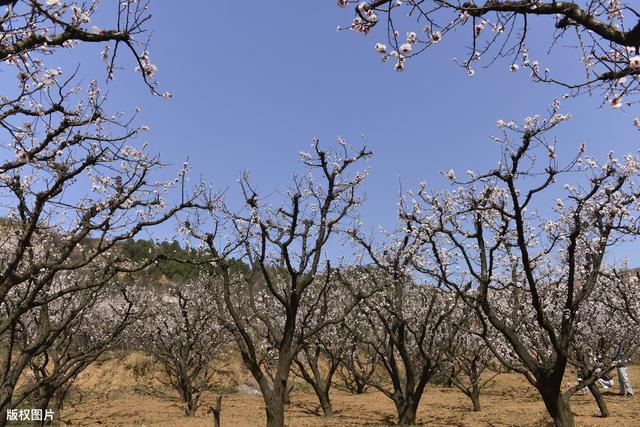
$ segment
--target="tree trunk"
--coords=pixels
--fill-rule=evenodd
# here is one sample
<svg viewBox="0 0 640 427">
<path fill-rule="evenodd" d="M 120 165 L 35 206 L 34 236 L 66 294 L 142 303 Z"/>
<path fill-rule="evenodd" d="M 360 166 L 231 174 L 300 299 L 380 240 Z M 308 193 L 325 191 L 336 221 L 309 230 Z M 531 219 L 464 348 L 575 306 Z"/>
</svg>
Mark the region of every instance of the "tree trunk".
<svg viewBox="0 0 640 427">
<path fill-rule="evenodd" d="M 293 389 L 293 384 L 289 384 L 291 385 L 287 385 L 284 392 L 284 404 L 287 405 L 291 403 L 291 397 L 290 397 L 292 389 Z"/>
<path fill-rule="evenodd" d="M 222 396 L 218 396 L 216 400 L 216 402 L 215 406 L 210 406 L 209 409 L 208 413 L 209 412 L 213 414 L 214 422 L 214 427 L 220 427 L 221 425 L 221 412 Z"/>
<path fill-rule="evenodd" d="M 269 399 L 265 399 L 266 406 L 267 424 L 266 422 L 267 427 L 284 427 L 284 393 L 278 393 L 278 396 L 274 391 L 274 395 Z"/>
<path fill-rule="evenodd" d="M 333 417 L 333 413 L 332 404 L 329 397 L 329 392 L 328 387 L 324 390 L 315 390 L 318 397 L 321 407 L 323 411 L 323 417 Z"/>
<path fill-rule="evenodd" d="M 296 362 L 299 367 L 300 375 L 313 389 L 317 397 L 323 412 L 323 417 L 332 417 L 333 415 L 332 405 L 330 400 L 329 393 L 332 383 L 333 374 L 334 374 L 337 368 L 337 364 L 332 364 L 329 368 L 326 378 L 322 376 L 322 374 L 318 366 L 318 356 L 314 357 L 307 352 L 306 351 L 308 364 L 311 369 L 312 374 L 309 373 L 301 362 Z"/>
<path fill-rule="evenodd" d="M 396 408 L 398 415 L 398 425 L 403 426 L 410 426 L 415 425 L 416 421 L 417 406 L 413 398 L 407 398 L 401 402 L 396 404 Z"/>
<path fill-rule="evenodd" d="M 480 390 L 476 388 L 477 389 L 473 389 L 469 396 L 472 402 L 473 406 L 473 411 L 476 412 L 480 412 L 481 410 L 480 397 Z"/>
<path fill-rule="evenodd" d="M 558 393 L 549 394 L 548 392 L 542 395 L 547 411 L 552 418 L 556 427 L 574 427 L 575 425 L 573 414 L 568 400 Z"/>
<path fill-rule="evenodd" d="M 455 380 L 454 380 L 456 373 L 454 368 L 452 366 L 451 370 L 451 374 L 446 377 L 446 380 L 443 385 L 447 388 L 451 388 L 454 386 Z"/>
<path fill-rule="evenodd" d="M 594 397 L 600 411 L 601 417 L 609 417 L 609 413 L 607 405 L 595 383 L 593 383 L 588 386 L 589 390 Z"/>
<path fill-rule="evenodd" d="M 5 390 L 5 387 L 0 387 L 0 427 L 5 427 L 7 424 L 7 415 L 6 417 L 7 412 L 10 408 L 12 397 L 11 391 Z"/>
<path fill-rule="evenodd" d="M 267 418 L 267 427 L 284 427 L 284 416 L 286 400 L 290 390 L 288 382 L 288 375 L 290 364 L 286 366 L 284 362 L 279 368 L 279 372 L 275 376 L 272 388 L 263 388 L 263 398 L 265 402 L 265 407 Z"/>
<path fill-rule="evenodd" d="M 54 396 L 55 404 L 55 408 L 58 413 L 64 408 L 64 403 L 67 396 L 75 379 L 70 381 L 69 381 L 64 384 L 57 389 Z"/>
<path fill-rule="evenodd" d="M 195 416 L 196 412 L 196 406 L 193 397 L 190 393 L 187 393 L 186 398 L 186 409 L 185 414 L 190 417 Z"/>
<path fill-rule="evenodd" d="M 37 408 L 41 409 L 43 414 L 44 414 L 49 407 L 49 405 L 52 396 L 48 395 L 43 395 L 45 396 L 40 397 L 38 402 L 36 405 Z M 53 422 L 49 420 L 45 421 L 43 416 L 43 420 L 37 423 L 36 425 L 43 426 L 50 424 Z M 58 411 L 56 414 L 59 415 Z"/>
</svg>

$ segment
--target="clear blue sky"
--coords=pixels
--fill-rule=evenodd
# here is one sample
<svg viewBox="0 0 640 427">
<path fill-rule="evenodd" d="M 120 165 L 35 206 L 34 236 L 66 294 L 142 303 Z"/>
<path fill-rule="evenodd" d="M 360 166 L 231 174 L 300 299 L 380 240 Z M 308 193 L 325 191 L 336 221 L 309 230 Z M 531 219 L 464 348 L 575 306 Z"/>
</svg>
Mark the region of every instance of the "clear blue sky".
<svg viewBox="0 0 640 427">
<path fill-rule="evenodd" d="M 374 152 L 367 187 L 368 201 L 364 214 L 365 224 L 391 226 L 394 222 L 400 177 L 405 188 L 415 188 L 422 179 L 438 189 L 448 186 L 438 171 L 451 168 L 461 172 L 493 166 L 498 158 L 489 136 L 497 133 L 495 122 L 498 118 L 520 121 L 526 116 L 545 112 L 553 97 L 564 94 L 560 88 L 532 84 L 526 72 L 510 73 L 506 62 L 499 62 L 489 70 L 478 69 L 473 79 L 451 61 L 454 56 L 464 57 L 468 34 L 458 34 L 444 39 L 435 49 L 411 61 L 403 73 L 394 72 L 391 64 L 383 64 L 372 46 L 382 38 L 382 28 L 368 37 L 347 31 L 336 32 L 336 26 L 350 23 L 352 12 L 335 7 L 335 0 L 311 1 L 245 2 L 227 0 L 188 2 L 153 2 L 149 27 L 153 32 L 150 58 L 158 65 L 161 88 L 172 92 L 173 100 L 165 101 L 151 97 L 133 73 L 121 73 L 111 87 L 113 105 L 124 107 L 143 106 L 142 120 L 152 128 L 148 139 L 164 160 L 177 168 L 187 156 L 195 174 L 213 180 L 218 188 L 230 187 L 233 195 L 240 170 L 250 170 L 263 193 L 286 186 L 296 165 L 298 151 L 307 149 L 314 136 L 332 144 L 338 134 L 357 146 L 362 141 Z M 610 149 L 619 154 L 639 150 L 638 133 L 631 121 L 640 111 L 618 111 L 601 105 L 600 95 L 563 101 L 563 110 L 575 116 L 557 131 L 559 152 L 571 153 L 584 141 L 590 154 L 602 158 Z M 535 37 L 541 45 L 530 47 L 533 59 L 543 59 L 551 34 L 543 30 Z M 550 62 L 553 70 L 574 68 L 574 61 L 567 54 Z M 636 243 L 629 254 L 634 264 L 640 264 L 640 247 Z M 83 61 L 84 72 L 102 66 Z M 533 19 L 531 25 L 548 22 L 552 18 Z M 99 49 L 92 48 L 92 55 L 98 58 Z"/>
</svg>

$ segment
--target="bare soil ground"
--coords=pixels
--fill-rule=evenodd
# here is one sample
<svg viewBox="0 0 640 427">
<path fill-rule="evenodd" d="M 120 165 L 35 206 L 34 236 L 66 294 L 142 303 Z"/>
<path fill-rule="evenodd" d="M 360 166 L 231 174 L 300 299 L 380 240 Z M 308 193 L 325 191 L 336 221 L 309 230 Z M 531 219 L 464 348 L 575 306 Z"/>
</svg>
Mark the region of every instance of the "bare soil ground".
<svg viewBox="0 0 640 427">
<path fill-rule="evenodd" d="M 92 366 L 81 376 L 61 415 L 62 425 L 85 426 L 179 426 L 192 427 L 213 425 L 211 416 L 206 414 L 206 409 L 215 399 L 214 394 L 205 396 L 196 417 L 184 417 L 179 405 L 150 392 L 148 387 L 155 383 L 148 374 L 144 377 L 136 377 L 134 367 L 140 360 L 131 355 L 123 359 L 115 359 Z M 426 426 L 542 426 L 550 425 L 543 404 L 533 389 L 517 374 L 501 374 L 482 394 L 482 412 L 473 413 L 469 399 L 456 389 L 433 386 L 428 387 L 422 400 L 418 416 L 419 424 Z M 352 395 L 338 388 L 334 388 L 332 396 L 336 416 L 328 420 L 321 417 L 313 392 L 300 384 L 291 395 L 292 403 L 287 407 L 286 424 L 291 427 L 350 426 L 384 426 L 395 422 L 395 412 L 391 401 L 379 392 L 369 392 L 362 395 Z M 600 419 L 597 406 L 589 394 L 575 396 L 572 401 L 577 426 L 640 426 L 640 396 L 630 398 L 617 396 L 617 380 L 613 392 L 604 394 L 612 417 Z M 264 425 L 264 407 L 261 396 L 253 394 L 233 393 L 224 396 L 222 412 L 222 426 L 251 427 Z M 640 391 L 640 366 L 630 367 L 630 377 Z"/>
</svg>

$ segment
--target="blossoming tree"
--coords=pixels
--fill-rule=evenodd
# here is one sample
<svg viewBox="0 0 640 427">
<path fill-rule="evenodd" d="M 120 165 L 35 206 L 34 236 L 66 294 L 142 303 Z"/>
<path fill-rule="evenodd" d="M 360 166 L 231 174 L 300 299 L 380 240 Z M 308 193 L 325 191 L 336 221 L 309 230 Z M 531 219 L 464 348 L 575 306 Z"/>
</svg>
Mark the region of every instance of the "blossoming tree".
<svg viewBox="0 0 640 427">
<path fill-rule="evenodd" d="M 576 337 L 571 344 L 571 358 L 578 378 L 585 378 L 598 377 L 609 374 L 616 366 L 615 349 L 619 346 L 624 348 L 627 355 L 632 356 L 640 344 L 640 340 L 635 332 L 637 325 L 633 318 L 625 309 L 625 305 L 621 302 L 616 288 L 607 277 L 603 276 L 600 284 L 594 291 L 591 302 L 578 313 L 576 321 Z M 602 417 L 609 417 L 609 410 L 596 384 L 592 383 L 587 386 L 597 403 Z M 623 293 L 627 299 L 637 304 L 640 297 L 636 291 Z"/>
<path fill-rule="evenodd" d="M 60 294 L 49 303 L 37 306 L 23 314 L 19 319 L 13 331 L 17 349 L 18 361 L 28 360 L 28 369 L 22 372 L 24 380 L 18 387 L 16 397 L 12 403 L 15 407 L 23 402 L 33 402 L 33 406 L 44 411 L 52 406 L 56 414 L 62 409 L 67 395 L 76 378 L 87 366 L 95 361 L 108 350 L 116 348 L 124 341 L 123 331 L 140 315 L 134 307 L 127 288 L 113 282 L 109 276 L 102 273 L 106 268 L 106 263 L 94 263 L 91 268 L 60 273 L 46 291 Z M 24 357 L 27 350 L 36 350 L 32 356 Z M 63 292 L 73 286 L 77 288 L 74 292 Z M 105 278 L 109 278 L 109 283 L 104 282 Z"/>
<path fill-rule="evenodd" d="M 465 304 L 459 304 L 449 321 L 454 329 L 445 345 L 446 358 L 442 364 L 441 372 L 447 376 L 454 386 L 470 399 L 473 406 L 473 410 L 477 412 L 481 411 L 481 403 L 480 398 L 482 389 L 494 379 L 500 372 L 497 360 L 485 342 L 488 338 L 495 347 L 499 338 L 495 334 L 495 329 L 483 329 L 475 309 Z"/>
<path fill-rule="evenodd" d="M 144 24 L 149 17 L 146 2 L 133 0 L 113 3 L 112 29 L 89 28 L 93 15 L 109 7 L 97 1 L 24 1 L 3 2 L 0 20 L 3 30 L 0 42 L 0 60 L 3 74 L 16 76 L 15 90 L 0 97 L 0 131 L 4 141 L 0 172 L 1 209 L 4 217 L 0 247 L 0 344 L 2 348 L 0 364 L 0 413 L 13 408 L 26 397 L 15 393 L 17 385 L 31 366 L 42 365 L 42 358 L 52 357 L 53 346 L 72 331 L 82 327 L 77 322 L 91 317 L 88 313 L 103 287 L 119 274 L 141 270 L 148 262 L 130 263 L 118 249 L 120 243 L 137 235 L 142 231 L 165 221 L 190 204 L 189 197 L 179 201 L 168 208 L 165 193 L 181 181 L 180 177 L 165 183 L 155 181 L 153 174 L 164 165 L 144 147 L 134 147 L 130 141 L 147 128 L 135 124 L 137 112 L 109 114 L 106 110 L 106 99 L 94 76 L 81 86 L 80 72 L 47 67 L 47 59 L 62 50 L 68 50 L 80 44 L 101 44 L 108 77 L 114 78 L 119 51 L 126 50 L 133 56 L 143 81 L 156 95 L 155 66 L 150 63 L 145 40 L 136 40 L 144 33 Z M 19 341 L 18 331 L 35 320 L 41 326 L 26 340 Z M 41 385 L 61 387 L 71 376 L 57 375 L 46 379 Z M 0 417 L 0 426 L 6 423 L 6 417 Z"/>
<path fill-rule="evenodd" d="M 175 284 L 164 290 L 155 289 L 146 293 L 147 301 L 139 301 L 145 308 L 145 314 L 136 322 L 132 335 L 136 344 L 140 349 L 153 355 L 163 366 L 164 375 L 159 378 L 161 383 L 174 389 L 179 394 L 186 416 L 194 416 L 197 410 L 203 393 L 215 390 L 219 385 L 216 381 L 216 375 L 221 375 L 220 370 L 214 367 L 214 361 L 222 365 L 222 358 L 228 350 L 231 339 L 218 318 L 217 307 L 211 293 L 218 290 L 210 287 L 206 280 L 197 280 L 191 282 Z"/>
<path fill-rule="evenodd" d="M 309 324 L 319 324 L 336 319 L 343 319 L 338 323 L 330 322 L 329 324 L 303 344 L 302 348 L 296 357 L 293 372 L 313 388 L 324 416 L 333 417 L 333 408 L 330 397 L 330 392 L 335 374 L 341 365 L 351 338 L 346 329 L 344 314 L 350 311 L 353 298 L 352 290 L 337 280 L 336 275 L 325 276 L 324 280 L 332 280 L 332 284 L 317 282 L 309 289 L 309 294 L 318 293 L 317 297 L 307 299 L 316 306 L 307 312 L 310 312 Z"/>
<path fill-rule="evenodd" d="M 596 371 L 576 384 L 563 388 L 563 381 L 568 368 L 582 363 L 573 357 L 572 350 L 578 339 L 584 310 L 588 310 L 606 274 L 612 274 L 611 260 L 606 258 L 611 247 L 640 232 L 638 211 L 640 195 L 637 180 L 640 169 L 637 157 L 631 154 L 619 159 L 610 154 L 602 163 L 584 153 L 583 145 L 576 156 L 561 167 L 554 145 L 544 135 L 569 116 L 558 114 L 555 103 L 550 116 L 544 120 L 538 117 L 527 118 L 523 127 L 498 121 L 505 131 L 500 141 L 503 148 L 502 158 L 495 169 L 478 175 L 470 170 L 468 179 L 458 179 L 453 170 L 445 174 L 459 186 L 456 190 L 432 194 L 422 187 L 412 205 L 403 214 L 412 225 L 417 236 L 430 242 L 421 270 L 429 273 L 466 298 L 473 300 L 487 321 L 487 327 L 495 328 L 509 344 L 507 350 L 491 348 L 502 363 L 520 373 L 538 390 L 550 415 L 558 427 L 575 425 L 568 398 L 578 390 L 594 382 L 599 375 Z M 504 288 L 517 294 L 521 302 L 515 306 L 498 295 Z M 564 192 L 564 196 L 552 204 L 545 196 L 555 190 Z M 560 181 L 565 181 L 563 189 L 555 188 Z M 511 134 L 516 134 L 520 140 L 512 141 Z"/>
<path fill-rule="evenodd" d="M 232 331 L 244 363 L 258 384 L 265 402 L 268 427 L 284 426 L 284 407 L 291 367 L 297 355 L 323 328 L 340 322 L 346 312 L 336 314 L 323 319 L 313 314 L 332 282 L 326 279 L 332 269 L 324 251 L 354 214 L 362 199 L 358 192 L 367 172 L 350 173 L 354 166 L 371 155 L 367 150 L 352 151 L 343 141 L 334 151 L 324 151 L 317 140 L 312 145 L 312 153 L 301 153 L 301 160 L 307 170 L 305 175 L 293 177 L 293 183 L 279 206 L 270 206 L 256 193 L 247 175 L 240 180 L 246 207 L 238 213 L 205 200 L 203 207 L 209 207 L 210 221 L 201 215 L 190 219 L 189 229 L 213 255 L 213 260 L 223 281 L 220 304 L 226 314 L 227 326 Z M 229 261 L 234 257 L 251 266 L 251 272 L 244 274 L 234 274 Z M 205 233 L 205 220 L 214 225 Z M 233 232 L 233 237 L 225 237 L 224 232 Z M 345 304 L 346 311 L 353 304 Z"/>
<path fill-rule="evenodd" d="M 489 0 L 479 2 L 434 0 L 337 0 L 339 7 L 355 6 L 355 17 L 349 28 L 366 34 L 371 32 L 382 39 L 374 46 L 384 60 L 393 59 L 395 70 L 402 71 L 409 59 L 434 47 L 455 30 L 468 31 L 469 37 L 463 58 L 454 60 L 473 77 L 475 69 L 493 64 L 498 58 L 505 58 L 510 62 L 509 69 L 514 72 L 526 68 L 535 82 L 556 84 L 567 89 L 574 95 L 600 88 L 605 94 L 605 98 L 616 108 L 624 105 L 625 96 L 637 95 L 640 70 L 640 25 L 636 21 L 640 13 L 633 1 L 617 0 L 608 1 L 596 0 L 581 2 Z M 550 50 L 559 50 L 573 58 L 583 71 L 568 75 L 553 72 L 542 58 L 532 58 L 530 49 L 541 28 L 550 34 Z M 384 31 L 376 32 L 377 27 L 384 27 Z M 640 126 L 640 119 L 635 125 Z"/>
<path fill-rule="evenodd" d="M 355 289 L 363 289 L 368 297 L 362 301 L 347 323 L 350 333 L 367 360 L 378 362 L 379 367 L 386 375 L 373 375 L 368 378 L 369 384 L 394 402 L 399 425 L 415 425 L 417 410 L 427 384 L 440 369 L 445 357 L 446 344 L 455 330 L 449 322 L 458 300 L 456 295 L 430 283 L 420 283 L 413 265 L 423 242 L 407 229 L 402 229 L 388 235 L 388 241 L 382 244 L 376 244 L 363 237 L 355 228 L 350 234 L 372 264 L 359 268 L 356 274 L 344 275 L 342 280 L 352 282 L 350 286 Z"/>
</svg>

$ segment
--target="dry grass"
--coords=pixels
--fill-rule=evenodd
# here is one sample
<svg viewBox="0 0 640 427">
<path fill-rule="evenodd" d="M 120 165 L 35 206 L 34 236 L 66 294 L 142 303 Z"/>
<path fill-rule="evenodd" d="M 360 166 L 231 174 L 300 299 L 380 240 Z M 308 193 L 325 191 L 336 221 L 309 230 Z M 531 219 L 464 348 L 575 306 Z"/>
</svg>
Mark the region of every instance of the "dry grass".
<svg viewBox="0 0 640 427">
<path fill-rule="evenodd" d="M 62 414 L 62 419 L 70 425 L 79 426 L 105 425 L 110 426 L 212 426 L 212 419 L 205 414 L 206 406 L 213 403 L 214 395 L 206 396 L 197 416 L 192 418 L 183 417 L 180 407 L 171 402 L 144 392 L 152 380 L 135 380 L 132 367 L 143 360 L 140 356 L 131 355 L 124 359 L 115 359 L 89 368 L 79 379 L 75 391 Z M 478 413 L 471 412 L 471 404 L 467 397 L 454 389 L 430 386 L 423 397 L 418 416 L 419 424 L 427 426 L 548 426 L 548 419 L 542 403 L 534 390 L 518 374 L 502 374 L 482 394 L 482 411 Z M 335 388 L 332 397 L 336 415 L 331 419 L 320 418 L 315 397 L 308 388 L 300 387 L 292 396 L 292 402 L 287 409 L 286 424 L 293 427 L 348 426 L 379 426 L 391 424 L 396 419 L 392 402 L 378 392 L 372 392 L 361 395 L 352 395 Z M 590 395 L 579 395 L 574 397 L 572 404 L 578 426 L 640 426 L 640 396 L 628 399 L 608 392 L 605 396 L 612 416 L 606 419 L 598 417 L 598 409 Z M 256 395 L 230 394 L 223 399 L 222 426 L 246 427 L 264 425 L 264 407 L 261 397 Z M 640 367 L 631 367 L 631 377 L 640 390 Z"/>
</svg>

